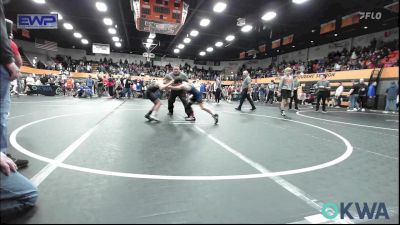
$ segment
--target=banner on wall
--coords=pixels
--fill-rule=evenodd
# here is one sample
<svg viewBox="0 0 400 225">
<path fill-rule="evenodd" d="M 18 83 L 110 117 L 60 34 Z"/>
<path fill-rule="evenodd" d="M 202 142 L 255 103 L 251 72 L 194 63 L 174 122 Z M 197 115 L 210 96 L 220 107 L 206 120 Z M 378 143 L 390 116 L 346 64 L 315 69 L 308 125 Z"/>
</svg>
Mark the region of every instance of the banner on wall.
<svg viewBox="0 0 400 225">
<path fill-rule="evenodd" d="M 293 36 L 293 34 L 288 36 L 287 36 L 283 38 L 282 45 L 287 45 L 292 43 L 293 41 L 294 34 Z"/>
<path fill-rule="evenodd" d="M 246 57 L 246 52 L 241 52 L 240 55 L 241 56 L 238 58 L 243 59 Z"/>
<path fill-rule="evenodd" d="M 341 28 L 349 26 L 356 24 L 358 24 L 360 21 L 360 16 L 359 12 L 358 12 L 342 17 Z"/>
<path fill-rule="evenodd" d="M 320 34 L 323 34 L 331 32 L 335 30 L 336 28 L 336 20 L 333 20 L 326 23 L 322 24 L 321 23 L 320 30 Z"/>
<path fill-rule="evenodd" d="M 280 45 L 281 39 L 278 39 L 272 42 L 272 49 L 274 49 L 280 47 Z"/>
<path fill-rule="evenodd" d="M 328 45 L 329 50 L 330 49 L 341 48 L 347 48 L 349 44 L 349 41 L 348 43 L 345 39 L 344 41 L 335 42 Z"/>
</svg>

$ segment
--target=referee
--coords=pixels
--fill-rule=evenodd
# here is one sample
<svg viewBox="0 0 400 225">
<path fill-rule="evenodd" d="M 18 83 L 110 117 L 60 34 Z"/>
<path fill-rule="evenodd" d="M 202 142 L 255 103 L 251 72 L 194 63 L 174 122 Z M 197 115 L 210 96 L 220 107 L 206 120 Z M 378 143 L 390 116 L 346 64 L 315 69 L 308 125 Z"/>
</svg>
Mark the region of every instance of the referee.
<svg viewBox="0 0 400 225">
<path fill-rule="evenodd" d="M 243 70 L 243 75 L 244 79 L 242 85 L 242 91 L 241 95 L 240 102 L 239 106 L 236 108 L 235 109 L 240 111 L 244 101 L 247 97 L 247 99 L 250 103 L 252 107 L 251 109 L 253 112 L 256 108 L 250 96 L 251 92 L 251 80 L 249 72 L 246 69 L 244 72 Z"/>
<path fill-rule="evenodd" d="M 171 116 L 173 115 L 174 103 L 176 99 L 176 97 L 179 97 L 185 109 L 186 115 L 187 113 L 188 117 L 192 116 L 188 113 L 188 107 L 187 109 L 188 103 L 186 97 L 186 92 L 183 90 L 171 90 L 171 92 L 168 101 L 168 109 L 169 113 L 167 113 Z M 170 80 L 174 80 L 174 81 L 173 85 L 182 84 L 183 80 L 184 81 L 188 82 L 188 78 L 187 75 L 181 72 L 179 66 L 174 66 L 173 68 L 173 72 L 166 75 L 165 77 Z"/>
<path fill-rule="evenodd" d="M 326 113 L 326 100 L 329 96 L 330 94 L 330 83 L 327 79 L 326 81 L 326 76 L 325 74 L 321 74 L 320 76 L 321 80 L 317 82 L 318 93 L 317 96 L 316 111 L 319 111 L 320 104 L 321 98 L 322 100 L 322 112 L 325 113 Z"/>
</svg>

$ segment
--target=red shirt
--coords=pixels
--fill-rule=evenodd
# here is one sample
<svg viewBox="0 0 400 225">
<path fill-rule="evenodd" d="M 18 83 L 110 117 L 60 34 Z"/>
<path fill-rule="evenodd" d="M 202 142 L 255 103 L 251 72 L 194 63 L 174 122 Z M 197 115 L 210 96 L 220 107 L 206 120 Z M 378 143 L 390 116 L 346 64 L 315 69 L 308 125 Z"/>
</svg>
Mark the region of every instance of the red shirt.
<svg viewBox="0 0 400 225">
<path fill-rule="evenodd" d="M 14 57 L 16 57 L 20 55 L 18 48 L 18 47 L 14 41 L 12 40 L 10 40 L 10 46 L 13 53 Z"/>
</svg>

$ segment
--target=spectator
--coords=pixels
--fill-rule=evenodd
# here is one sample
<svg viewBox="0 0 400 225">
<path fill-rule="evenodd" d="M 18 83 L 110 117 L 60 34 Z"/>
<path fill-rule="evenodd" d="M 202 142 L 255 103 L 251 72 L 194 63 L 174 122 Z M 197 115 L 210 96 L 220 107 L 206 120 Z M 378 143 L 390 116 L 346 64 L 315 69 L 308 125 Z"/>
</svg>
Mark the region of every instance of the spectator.
<svg viewBox="0 0 400 225">
<path fill-rule="evenodd" d="M 339 85 L 335 92 L 334 100 L 335 102 L 335 106 L 336 108 L 340 108 L 341 104 L 342 95 L 344 88 L 341 81 L 340 83 L 339 81 Z"/>
<path fill-rule="evenodd" d="M 364 79 L 360 79 L 359 88 L 359 95 L 358 100 L 360 107 L 361 111 L 363 111 L 364 112 L 366 107 L 367 101 L 367 91 L 368 87 L 367 86 L 364 82 Z"/>
<path fill-rule="evenodd" d="M 376 106 L 376 90 L 377 82 L 375 81 L 371 83 L 368 88 L 368 94 L 367 92 L 368 99 L 368 103 L 367 101 L 368 108 L 374 108 L 375 110 Z"/>
<path fill-rule="evenodd" d="M 386 91 L 386 104 L 384 113 L 389 113 L 391 110 L 393 114 L 396 110 L 396 105 L 395 107 L 397 97 L 399 93 L 399 91 L 398 86 L 397 86 L 395 81 L 392 81 L 389 87 Z"/>
<path fill-rule="evenodd" d="M 348 95 L 350 103 L 349 104 L 349 109 L 346 111 L 358 111 L 358 106 L 357 102 L 359 91 L 360 88 L 356 82 L 357 81 L 352 81 L 353 86 L 352 87 Z"/>
<path fill-rule="evenodd" d="M 5 18 L 3 5 L 3 1 L 0 0 L 0 118 L 0 127 L 1 129 L 0 144 L 0 215 L 1 219 L 8 219 L 9 217 L 13 217 L 31 207 L 35 204 L 37 197 L 37 190 L 30 181 L 17 172 L 17 165 L 6 154 L 8 149 L 7 140 L 7 128 L 8 114 L 10 110 L 10 81 L 17 79 L 20 75 L 19 69 L 15 62 L 10 45 L 10 41 L 7 36 Z"/>
</svg>

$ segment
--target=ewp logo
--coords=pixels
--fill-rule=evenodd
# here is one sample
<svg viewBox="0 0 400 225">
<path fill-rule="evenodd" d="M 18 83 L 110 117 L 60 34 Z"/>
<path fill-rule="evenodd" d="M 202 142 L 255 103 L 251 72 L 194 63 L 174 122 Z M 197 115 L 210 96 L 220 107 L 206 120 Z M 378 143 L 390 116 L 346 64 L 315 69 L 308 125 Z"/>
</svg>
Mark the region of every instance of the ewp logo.
<svg viewBox="0 0 400 225">
<path fill-rule="evenodd" d="M 362 205 L 355 201 L 354 205 L 358 214 L 358 218 L 363 219 L 366 215 L 368 219 L 378 219 L 382 218 L 389 219 L 389 216 L 385 204 L 381 202 L 378 203 L 376 202 L 373 203 L 371 209 L 365 201 Z M 331 220 L 336 218 L 340 213 L 340 219 L 345 219 L 345 215 L 349 219 L 354 219 L 353 215 L 349 212 L 354 202 L 346 203 L 340 203 L 340 208 L 334 203 L 330 202 L 323 205 L 321 212 L 324 217 Z"/>
<path fill-rule="evenodd" d="M 382 13 L 380 12 L 360 12 L 360 19 L 367 19 L 380 20 L 382 17 Z"/>
<path fill-rule="evenodd" d="M 20 30 L 22 28 L 25 29 L 57 29 L 58 27 L 58 14 L 19 14 L 17 20 L 17 26 Z"/>
</svg>

